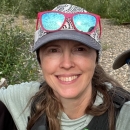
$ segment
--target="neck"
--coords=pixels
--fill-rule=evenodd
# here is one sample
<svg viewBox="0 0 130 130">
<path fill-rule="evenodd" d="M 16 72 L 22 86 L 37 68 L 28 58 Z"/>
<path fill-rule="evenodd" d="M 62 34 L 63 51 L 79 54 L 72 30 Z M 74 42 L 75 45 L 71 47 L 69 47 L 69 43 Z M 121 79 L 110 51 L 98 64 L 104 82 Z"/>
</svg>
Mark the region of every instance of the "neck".
<svg viewBox="0 0 130 130">
<path fill-rule="evenodd" d="M 91 96 L 92 90 L 88 91 L 84 96 L 83 94 L 80 98 L 72 99 L 61 99 L 61 100 L 63 107 L 64 112 L 65 112 L 70 119 L 75 119 L 79 118 L 85 114 L 85 111 L 91 100 Z"/>
</svg>

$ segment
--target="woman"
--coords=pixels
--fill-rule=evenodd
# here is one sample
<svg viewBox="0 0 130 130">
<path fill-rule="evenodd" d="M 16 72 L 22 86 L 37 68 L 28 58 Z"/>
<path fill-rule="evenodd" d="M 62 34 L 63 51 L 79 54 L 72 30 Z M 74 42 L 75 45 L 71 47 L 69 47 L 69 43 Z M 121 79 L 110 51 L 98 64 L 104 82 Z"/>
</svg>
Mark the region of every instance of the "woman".
<svg viewBox="0 0 130 130">
<path fill-rule="evenodd" d="M 1 101 L 5 103 L 9 110 L 15 122 L 18 129 L 23 130 L 27 128 L 27 130 L 43 130 L 47 129 L 54 130 L 75 130 L 90 129 L 91 126 L 95 126 L 97 130 L 98 122 L 97 126 L 93 125 L 90 126 L 91 122 L 95 117 L 99 117 L 105 115 L 104 122 L 100 125 L 99 129 L 120 130 L 125 129 L 129 129 L 130 125 L 129 124 L 130 116 L 126 113 L 130 108 L 130 102 L 125 102 L 121 110 L 116 123 L 114 114 L 117 114 L 115 110 L 117 103 L 114 103 L 113 100 L 116 94 L 116 90 L 120 91 L 119 87 L 115 87 L 120 85 L 110 78 L 106 74 L 98 62 L 100 57 L 101 47 L 99 40 L 101 33 L 100 16 L 88 12 L 82 8 L 78 7 L 74 5 L 67 4 L 63 4 L 58 6 L 51 11 L 42 12 L 38 13 L 36 30 L 35 34 L 35 38 L 34 51 L 36 51 L 38 61 L 40 66 L 42 70 L 45 81 L 41 85 L 37 82 L 24 83 L 17 85 L 9 86 L 8 89 L 0 91 L 0 97 Z M 126 92 L 126 97 L 128 96 Z"/>
</svg>

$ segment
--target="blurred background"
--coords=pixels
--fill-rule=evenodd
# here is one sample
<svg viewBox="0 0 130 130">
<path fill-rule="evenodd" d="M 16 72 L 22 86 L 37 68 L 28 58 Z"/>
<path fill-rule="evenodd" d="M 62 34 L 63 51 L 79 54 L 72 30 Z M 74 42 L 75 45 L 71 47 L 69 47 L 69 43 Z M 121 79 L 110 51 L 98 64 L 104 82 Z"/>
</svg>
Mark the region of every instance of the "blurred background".
<svg viewBox="0 0 130 130">
<path fill-rule="evenodd" d="M 113 47 L 108 40 L 110 40 L 107 35 L 113 33 L 111 27 L 112 27 L 114 32 L 119 27 L 126 26 L 130 24 L 130 0 L 74 0 L 0 0 L 0 81 L 0 87 L 4 83 L 4 87 L 8 84 L 14 84 L 33 80 L 37 80 L 41 79 L 41 73 L 36 60 L 35 54 L 32 53 L 32 49 L 35 27 L 36 17 L 38 12 L 51 9 L 60 4 L 67 3 L 74 4 L 84 8 L 88 11 L 98 14 L 101 16 L 103 23 L 103 29 L 106 33 L 104 33 L 104 39 L 101 41 L 108 43 L 108 44 L 103 45 L 103 55 L 109 59 L 108 54 L 109 56 L 113 55 L 111 60 L 107 63 L 108 60 L 101 58 L 101 64 L 105 66 L 107 72 L 111 75 L 115 76 L 115 80 L 119 75 L 120 71 L 119 72 L 113 71 L 111 66 L 113 60 L 120 51 L 124 51 L 118 49 L 118 53 L 114 52 Z M 106 24 L 109 25 L 108 29 L 111 29 L 106 31 Z M 128 29 L 127 36 L 123 40 L 127 40 L 129 31 Z M 125 50 L 129 46 L 126 46 Z M 113 53 L 117 53 L 114 56 Z M 119 77 L 118 80 L 122 80 Z M 124 85 L 125 80 L 122 84 Z M 125 31 L 121 33 L 125 33 L 126 29 Z M 106 37 L 108 39 L 106 42 Z M 107 52 L 112 52 L 110 53 L 105 53 Z M 114 39 L 117 36 L 115 35 Z M 111 65 L 108 64 L 111 63 Z"/>
<path fill-rule="evenodd" d="M 130 0 L 92 0 L 94 1 L 90 0 L 1 0 L 0 3 L 0 12 L 9 15 L 7 14 L 18 15 L 23 15 L 27 17 L 28 18 L 36 18 L 36 14 L 41 11 L 45 10 L 49 10 L 53 8 L 59 4 L 68 3 L 77 5 L 84 8 L 90 12 L 93 12 L 98 14 L 102 16 L 102 18 L 112 18 L 118 23 L 126 23 L 130 21 Z"/>
</svg>

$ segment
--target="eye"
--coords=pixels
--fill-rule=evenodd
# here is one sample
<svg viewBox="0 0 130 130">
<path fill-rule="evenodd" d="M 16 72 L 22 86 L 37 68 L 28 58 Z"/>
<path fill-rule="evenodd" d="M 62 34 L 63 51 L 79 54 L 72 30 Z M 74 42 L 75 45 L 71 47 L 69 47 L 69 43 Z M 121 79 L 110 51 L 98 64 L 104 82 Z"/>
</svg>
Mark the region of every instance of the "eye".
<svg viewBox="0 0 130 130">
<path fill-rule="evenodd" d="M 48 51 L 54 53 L 59 51 L 57 50 L 59 49 L 54 48 L 53 48 Z"/>
<path fill-rule="evenodd" d="M 85 55 L 86 56 L 89 52 L 89 48 L 88 47 L 84 45 L 79 45 L 81 46 L 75 46 L 72 51 L 73 54 L 76 55 Z"/>
<path fill-rule="evenodd" d="M 76 47 L 75 47 L 73 51 L 76 52 L 80 52 L 87 51 L 87 48 L 83 46 L 78 47 L 80 46 Z"/>
<path fill-rule="evenodd" d="M 47 49 L 47 53 L 61 53 L 62 52 L 61 48 L 57 47 L 48 47 Z"/>
<path fill-rule="evenodd" d="M 79 47 L 78 46 L 77 51 L 85 51 L 85 48 L 81 47 Z"/>
</svg>

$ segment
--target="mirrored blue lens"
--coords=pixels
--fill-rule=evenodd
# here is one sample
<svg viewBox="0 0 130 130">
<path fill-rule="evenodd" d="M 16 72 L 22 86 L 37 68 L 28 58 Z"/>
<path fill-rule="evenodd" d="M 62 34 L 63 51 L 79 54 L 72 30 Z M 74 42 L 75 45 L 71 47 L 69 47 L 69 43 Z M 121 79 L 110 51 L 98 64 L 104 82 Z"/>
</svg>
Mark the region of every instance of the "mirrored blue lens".
<svg viewBox="0 0 130 130">
<path fill-rule="evenodd" d="M 54 12 L 48 12 L 50 13 L 43 14 L 41 18 L 43 27 L 47 30 L 49 31 L 53 31 L 59 29 L 62 25 L 64 21 L 65 18 L 63 14 L 61 14 Z"/>
<path fill-rule="evenodd" d="M 94 28 L 96 24 L 96 18 L 94 16 L 87 14 L 77 14 L 73 17 L 73 21 L 75 26 L 79 31 L 86 32 L 91 32 Z"/>
</svg>

